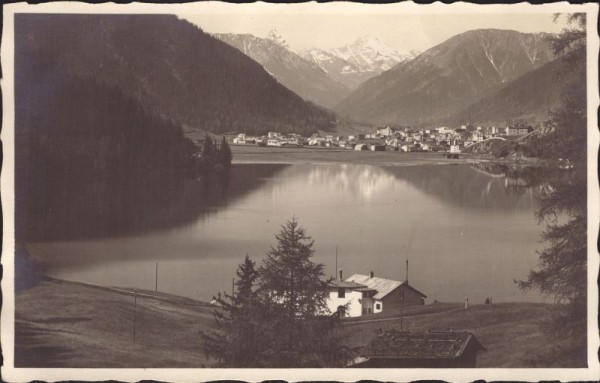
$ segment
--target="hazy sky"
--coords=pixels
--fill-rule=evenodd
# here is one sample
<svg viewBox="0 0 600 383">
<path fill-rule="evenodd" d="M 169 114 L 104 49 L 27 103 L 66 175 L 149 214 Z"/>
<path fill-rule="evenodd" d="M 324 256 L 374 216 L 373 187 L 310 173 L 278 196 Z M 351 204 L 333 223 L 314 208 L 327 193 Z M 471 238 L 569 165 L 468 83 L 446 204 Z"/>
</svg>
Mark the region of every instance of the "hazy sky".
<svg viewBox="0 0 600 383">
<path fill-rule="evenodd" d="M 307 12 L 295 13 L 236 12 L 233 10 L 228 13 L 210 13 L 180 14 L 179 16 L 199 26 L 205 31 L 211 33 L 248 33 L 260 37 L 266 37 L 270 30 L 275 29 L 288 43 L 289 47 L 295 50 L 312 47 L 327 48 L 339 47 L 365 35 L 371 35 L 402 53 L 414 49 L 422 51 L 436 45 L 457 34 L 474 29 L 487 28 L 510 29 L 525 32 L 560 32 L 564 26 L 564 17 L 555 23 L 551 14 L 522 13 L 518 14 L 375 14 L 362 15 L 352 14 L 311 13 Z"/>
</svg>

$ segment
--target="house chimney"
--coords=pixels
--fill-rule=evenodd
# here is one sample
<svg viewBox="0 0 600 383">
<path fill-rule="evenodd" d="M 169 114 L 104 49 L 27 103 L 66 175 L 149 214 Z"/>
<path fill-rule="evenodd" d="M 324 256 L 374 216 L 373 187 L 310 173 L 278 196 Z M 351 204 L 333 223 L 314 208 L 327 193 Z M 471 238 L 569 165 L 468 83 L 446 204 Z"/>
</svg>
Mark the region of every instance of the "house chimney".
<svg viewBox="0 0 600 383">
<path fill-rule="evenodd" d="M 372 278 L 374 277 L 374 272 L 372 271 L 370 271 L 370 276 L 369 274 L 370 278 Z"/>
<path fill-rule="evenodd" d="M 343 279 L 343 271 L 341 268 L 339 271 L 339 281 L 342 281 Z"/>
</svg>

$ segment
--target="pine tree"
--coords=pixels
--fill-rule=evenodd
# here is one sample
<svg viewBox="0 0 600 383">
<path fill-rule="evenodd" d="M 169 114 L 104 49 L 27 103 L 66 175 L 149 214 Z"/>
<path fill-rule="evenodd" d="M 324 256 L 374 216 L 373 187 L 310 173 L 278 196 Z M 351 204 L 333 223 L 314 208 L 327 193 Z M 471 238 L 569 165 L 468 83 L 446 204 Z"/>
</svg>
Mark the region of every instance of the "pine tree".
<svg viewBox="0 0 600 383">
<path fill-rule="evenodd" d="M 224 135 L 223 136 L 217 157 L 217 163 L 221 166 L 223 170 L 228 171 L 230 170 L 233 156 L 232 155 L 231 149 Z"/>
<path fill-rule="evenodd" d="M 207 356 L 218 359 L 220 363 L 228 367 L 259 367 L 264 359 L 263 354 L 267 348 L 266 341 L 267 337 L 261 334 L 265 332 L 265 324 L 263 320 L 264 310 L 255 290 L 255 283 L 258 277 L 254 262 L 247 255 L 243 263 L 239 265 L 236 273 L 238 278 L 235 284 L 235 295 L 225 294 L 214 299 L 222 307 L 214 312 L 215 320 L 218 329 L 202 334 L 203 349 Z"/>
<path fill-rule="evenodd" d="M 564 314 L 556 318 L 552 329 L 560 328 L 561 335 L 569 338 L 574 344 L 570 357 L 583 364 L 586 362 L 587 302 L 587 148 L 587 107 L 585 66 L 585 14 L 569 15 L 570 21 L 577 22 L 578 28 L 566 30 L 553 41 L 554 53 L 567 55 L 569 63 L 567 70 L 577 72 L 576 81 L 564 90 L 562 105 L 552 113 L 546 124 L 551 129 L 545 140 L 547 146 L 546 155 L 550 158 L 568 160 L 572 166 L 560 179 L 551 181 L 540 198 L 540 207 L 536 213 L 540 221 L 548 223 L 543 237 L 548 246 L 540 252 L 540 259 L 538 270 L 531 271 L 527 280 L 519 283 L 522 289 L 537 289 L 543 293 L 554 297 L 557 302 L 567 304 Z"/>
<path fill-rule="evenodd" d="M 314 254 L 313 241 L 299 225 L 295 218 L 283 225 L 280 233 L 276 235 L 277 246 L 271 248 L 259 270 L 259 290 L 263 295 L 269 307 L 267 320 L 270 324 L 269 348 L 270 352 L 266 364 L 272 367 L 308 367 L 343 366 L 349 357 L 349 350 L 343 346 L 336 334 L 340 324 L 338 316 L 329 313 L 326 303 L 329 281 L 323 280 L 324 273 L 323 265 L 314 263 L 311 259 Z"/>
<path fill-rule="evenodd" d="M 217 162 L 216 159 L 217 153 L 213 142 L 210 136 L 206 134 L 203 147 L 201 161 L 202 159 L 202 166 L 205 171 L 209 171 L 213 170 Z"/>
</svg>

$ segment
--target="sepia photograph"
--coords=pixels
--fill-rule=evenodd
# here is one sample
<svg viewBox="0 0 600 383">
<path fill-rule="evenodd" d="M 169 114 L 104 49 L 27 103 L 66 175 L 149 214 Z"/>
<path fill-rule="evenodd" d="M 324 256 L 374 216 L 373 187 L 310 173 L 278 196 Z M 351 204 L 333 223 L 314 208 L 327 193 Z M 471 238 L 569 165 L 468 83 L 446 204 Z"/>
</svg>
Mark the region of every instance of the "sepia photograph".
<svg viewBox="0 0 600 383">
<path fill-rule="evenodd" d="M 598 73 L 597 5 L 560 3 L 540 5 L 406 4 L 369 5 L 356 3 L 242 4 L 221 3 L 97 5 L 66 3 L 5 5 L 2 41 L 3 154 L 2 179 L 3 242 L 2 373 L 8 381 L 71 379 L 136 381 L 142 379 L 177 381 L 213 379 L 358 380 L 588 380 L 598 379 L 598 167 Z"/>
</svg>

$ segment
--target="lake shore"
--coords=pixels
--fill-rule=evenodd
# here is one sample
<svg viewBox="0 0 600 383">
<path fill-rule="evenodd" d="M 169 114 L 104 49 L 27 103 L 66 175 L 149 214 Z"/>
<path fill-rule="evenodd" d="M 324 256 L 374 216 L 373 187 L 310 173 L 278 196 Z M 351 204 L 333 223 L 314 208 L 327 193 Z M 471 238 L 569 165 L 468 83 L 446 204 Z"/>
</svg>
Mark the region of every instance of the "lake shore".
<svg viewBox="0 0 600 383">
<path fill-rule="evenodd" d="M 203 302 L 158 292 L 117 288 L 110 288 L 46 278 L 35 286 L 16 294 L 15 337 L 15 367 L 21 367 L 120 368 L 149 367 L 212 367 L 215 361 L 207 359 L 201 349 L 200 332 L 212 329 L 214 306 Z M 436 303 L 404 311 L 403 328 L 412 331 L 425 331 L 429 329 L 445 330 L 449 329 L 471 331 L 488 350 L 478 355 L 478 367 L 581 367 L 581 359 L 565 359 L 565 352 L 575 347 L 568 339 L 553 340 L 543 330 L 543 326 L 561 307 L 557 305 L 541 303 L 495 303 L 491 305 L 474 305 L 465 310 L 461 303 Z M 400 328 L 399 318 L 394 312 L 384 316 L 372 316 L 367 320 L 351 320 L 344 323 L 343 334 L 349 346 L 356 350 L 366 345 L 378 328 Z M 514 342 L 515 338 L 528 339 L 523 342 Z M 134 338 L 134 314 L 135 318 L 135 343 Z"/>
<path fill-rule="evenodd" d="M 234 164 L 320 164 L 337 163 L 385 166 L 445 165 L 450 164 L 464 164 L 486 162 L 508 163 L 513 164 L 518 162 L 502 159 L 465 153 L 460 153 L 458 159 L 447 159 L 444 153 L 432 152 L 419 152 L 409 153 L 390 151 L 381 151 L 377 152 L 367 151 L 358 151 L 335 148 L 317 148 L 311 147 L 295 148 L 261 147 L 254 145 L 231 145 Z M 526 159 L 517 163 L 531 165 L 541 163 L 536 159 Z"/>
</svg>

